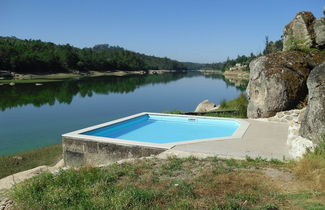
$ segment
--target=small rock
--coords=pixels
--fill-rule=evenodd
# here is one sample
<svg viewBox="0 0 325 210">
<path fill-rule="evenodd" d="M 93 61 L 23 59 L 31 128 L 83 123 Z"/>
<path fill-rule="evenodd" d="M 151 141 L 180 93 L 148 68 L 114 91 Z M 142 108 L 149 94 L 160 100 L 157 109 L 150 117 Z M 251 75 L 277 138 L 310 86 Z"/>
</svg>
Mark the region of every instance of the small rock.
<svg viewBox="0 0 325 210">
<path fill-rule="evenodd" d="M 284 113 L 283 112 L 279 112 L 279 114 L 278 112 L 276 116 L 279 118 L 280 118 L 284 117 Z"/>
<path fill-rule="evenodd" d="M 304 118 L 305 113 L 306 109 L 307 108 L 303 108 L 300 112 L 300 113 L 297 120 L 299 124 L 301 123 Z"/>
<path fill-rule="evenodd" d="M 10 82 L 9 84 L 10 86 L 14 86 L 16 84 L 14 82 Z"/>
<path fill-rule="evenodd" d="M 205 100 L 203 101 L 196 107 L 195 112 L 207 112 L 212 111 L 220 107 L 214 104 L 208 100 Z"/>
<path fill-rule="evenodd" d="M 315 147 L 314 146 L 313 142 L 300 136 L 297 137 L 295 136 L 291 139 L 290 140 L 290 147 L 291 147 L 289 152 L 290 154 L 294 159 L 298 159 L 302 157 L 307 151 L 307 150 L 311 150 Z"/>
<path fill-rule="evenodd" d="M 41 83 L 35 83 L 36 86 L 40 86 L 44 84 Z"/>
<path fill-rule="evenodd" d="M 13 156 L 12 158 L 16 160 L 21 160 L 24 159 L 20 156 Z"/>
</svg>

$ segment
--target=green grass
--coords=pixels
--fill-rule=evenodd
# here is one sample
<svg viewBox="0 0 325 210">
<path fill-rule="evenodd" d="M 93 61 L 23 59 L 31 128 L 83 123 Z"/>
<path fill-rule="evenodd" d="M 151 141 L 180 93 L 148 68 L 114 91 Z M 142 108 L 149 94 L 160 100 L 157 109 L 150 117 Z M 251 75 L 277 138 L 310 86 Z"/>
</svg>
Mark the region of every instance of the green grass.
<svg viewBox="0 0 325 210">
<path fill-rule="evenodd" d="M 16 154 L 0 156 L 0 178 L 2 178 L 15 173 L 33 168 L 42 165 L 52 165 L 58 162 L 62 157 L 62 144 L 54 145 L 28 151 L 21 152 Z"/>
<path fill-rule="evenodd" d="M 240 96 L 232 100 L 226 101 L 225 100 L 221 102 L 219 110 L 225 110 L 223 111 L 232 110 L 236 110 L 233 112 L 229 113 L 225 112 L 215 113 L 209 113 L 199 114 L 202 116 L 222 117 L 237 118 L 247 118 L 247 111 L 248 101 L 246 95 L 242 93 Z M 179 110 L 174 110 L 172 111 L 164 111 L 164 113 L 175 114 L 183 114 L 185 113 Z"/>
<path fill-rule="evenodd" d="M 114 164 L 102 169 L 87 167 L 62 171 L 57 174 L 45 173 L 17 185 L 9 192 L 9 196 L 15 201 L 17 209 L 283 209 L 294 209 L 298 207 L 321 209 L 324 205 L 323 194 L 314 190 L 294 192 L 283 191 L 276 186 L 276 182 L 263 173 L 264 167 L 270 167 L 279 170 L 286 170 L 286 163 L 279 161 L 267 161 L 260 158 L 243 160 L 226 160 L 218 158 L 197 159 L 193 157 L 187 158 L 178 158 L 174 157 L 166 160 L 154 159 L 137 160 L 131 163 Z"/>
</svg>

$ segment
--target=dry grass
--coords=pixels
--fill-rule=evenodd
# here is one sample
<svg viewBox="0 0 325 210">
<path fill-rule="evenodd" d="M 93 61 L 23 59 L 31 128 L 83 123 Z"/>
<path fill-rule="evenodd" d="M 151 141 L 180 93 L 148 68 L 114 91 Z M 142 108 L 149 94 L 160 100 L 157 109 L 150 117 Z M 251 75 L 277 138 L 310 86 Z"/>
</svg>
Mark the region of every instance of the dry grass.
<svg viewBox="0 0 325 210">
<path fill-rule="evenodd" d="M 301 180 L 309 184 L 312 189 L 323 192 L 325 192 L 325 135 L 323 135 L 320 139 L 318 144 L 314 151 L 306 154 L 303 159 L 302 159 L 295 164 L 293 170 L 295 175 Z"/>
<path fill-rule="evenodd" d="M 64 209 L 68 208 L 85 209 L 218 209 L 314 209 L 319 207 L 324 208 L 325 204 L 322 200 L 325 195 L 315 191 L 299 181 L 288 169 L 288 164 L 277 161 L 267 161 L 260 159 L 249 159 L 242 161 L 213 158 L 204 159 L 188 158 L 183 159 L 171 158 L 167 160 L 153 159 L 138 160 L 131 163 L 115 164 L 102 169 L 87 167 L 75 170 L 62 171 L 58 174 L 44 174 L 16 186 L 10 193 L 11 198 L 15 200 L 17 208 L 49 209 Z"/>
<path fill-rule="evenodd" d="M 298 162 L 297 163 L 294 168 L 294 174 L 301 180 L 307 183 L 315 190 L 319 190 L 325 192 L 325 156 L 321 157 L 322 156 L 316 156 L 314 157 L 307 157 L 303 159 Z"/>
</svg>

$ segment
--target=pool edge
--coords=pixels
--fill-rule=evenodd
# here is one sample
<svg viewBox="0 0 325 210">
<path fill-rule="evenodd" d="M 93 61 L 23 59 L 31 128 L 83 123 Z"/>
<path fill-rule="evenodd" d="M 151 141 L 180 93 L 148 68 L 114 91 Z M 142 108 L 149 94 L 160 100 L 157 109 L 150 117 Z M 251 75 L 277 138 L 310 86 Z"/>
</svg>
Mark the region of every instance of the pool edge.
<svg viewBox="0 0 325 210">
<path fill-rule="evenodd" d="M 93 126 L 92 126 L 67 133 L 62 135 L 62 139 L 64 158 L 66 165 L 71 166 L 75 166 L 88 164 L 93 165 L 104 164 L 122 159 L 138 157 L 149 156 L 152 154 L 156 154 L 170 149 L 178 145 L 190 144 L 204 142 L 212 141 L 235 140 L 240 140 L 245 133 L 249 126 L 249 122 L 243 119 L 231 118 L 215 117 L 171 114 L 163 113 L 143 112 Z M 154 143 L 135 141 L 113 138 L 85 135 L 81 134 L 89 131 L 121 122 L 127 120 L 142 116 L 145 115 L 171 116 L 176 117 L 187 117 L 204 119 L 229 120 L 238 122 L 240 126 L 235 131 L 232 136 L 215 138 L 199 139 L 179 142 L 163 143 Z"/>
</svg>

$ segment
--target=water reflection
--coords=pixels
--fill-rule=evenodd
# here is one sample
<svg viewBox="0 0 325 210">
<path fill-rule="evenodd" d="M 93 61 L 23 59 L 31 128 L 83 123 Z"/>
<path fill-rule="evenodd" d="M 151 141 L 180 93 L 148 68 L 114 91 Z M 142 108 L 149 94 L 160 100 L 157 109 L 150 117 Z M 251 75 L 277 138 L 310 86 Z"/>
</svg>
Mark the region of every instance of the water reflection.
<svg viewBox="0 0 325 210">
<path fill-rule="evenodd" d="M 222 79 L 227 85 L 228 86 L 235 86 L 236 88 L 237 89 L 243 92 L 246 91 L 247 86 L 248 84 L 248 80 L 238 79 L 229 79 L 225 78 L 225 76 L 221 74 L 217 73 L 213 73 L 209 74 L 205 74 L 204 76 L 207 78 L 218 79 Z"/>
<path fill-rule="evenodd" d="M 139 87 L 150 84 L 167 83 L 178 80 L 185 77 L 192 77 L 200 75 L 202 74 L 198 72 L 191 72 L 187 73 L 171 73 L 152 75 L 136 75 L 119 77 L 117 76 L 111 76 L 87 78 L 83 78 L 78 80 L 72 80 L 66 81 L 45 83 L 41 86 L 37 86 L 34 84 L 17 84 L 14 86 L 4 85 L 0 86 L 0 110 L 3 111 L 12 108 L 31 104 L 36 107 L 40 107 L 45 104 L 52 105 L 56 103 L 61 103 L 70 104 L 75 96 L 79 94 L 82 97 L 92 97 L 93 94 L 127 93 L 132 92 Z M 227 85 L 232 86 L 236 85 L 222 76 L 224 75 L 216 74 L 211 75 L 203 75 L 208 78 L 223 79 Z M 246 89 L 247 83 L 235 87 L 239 90 L 243 91 Z"/>
</svg>

